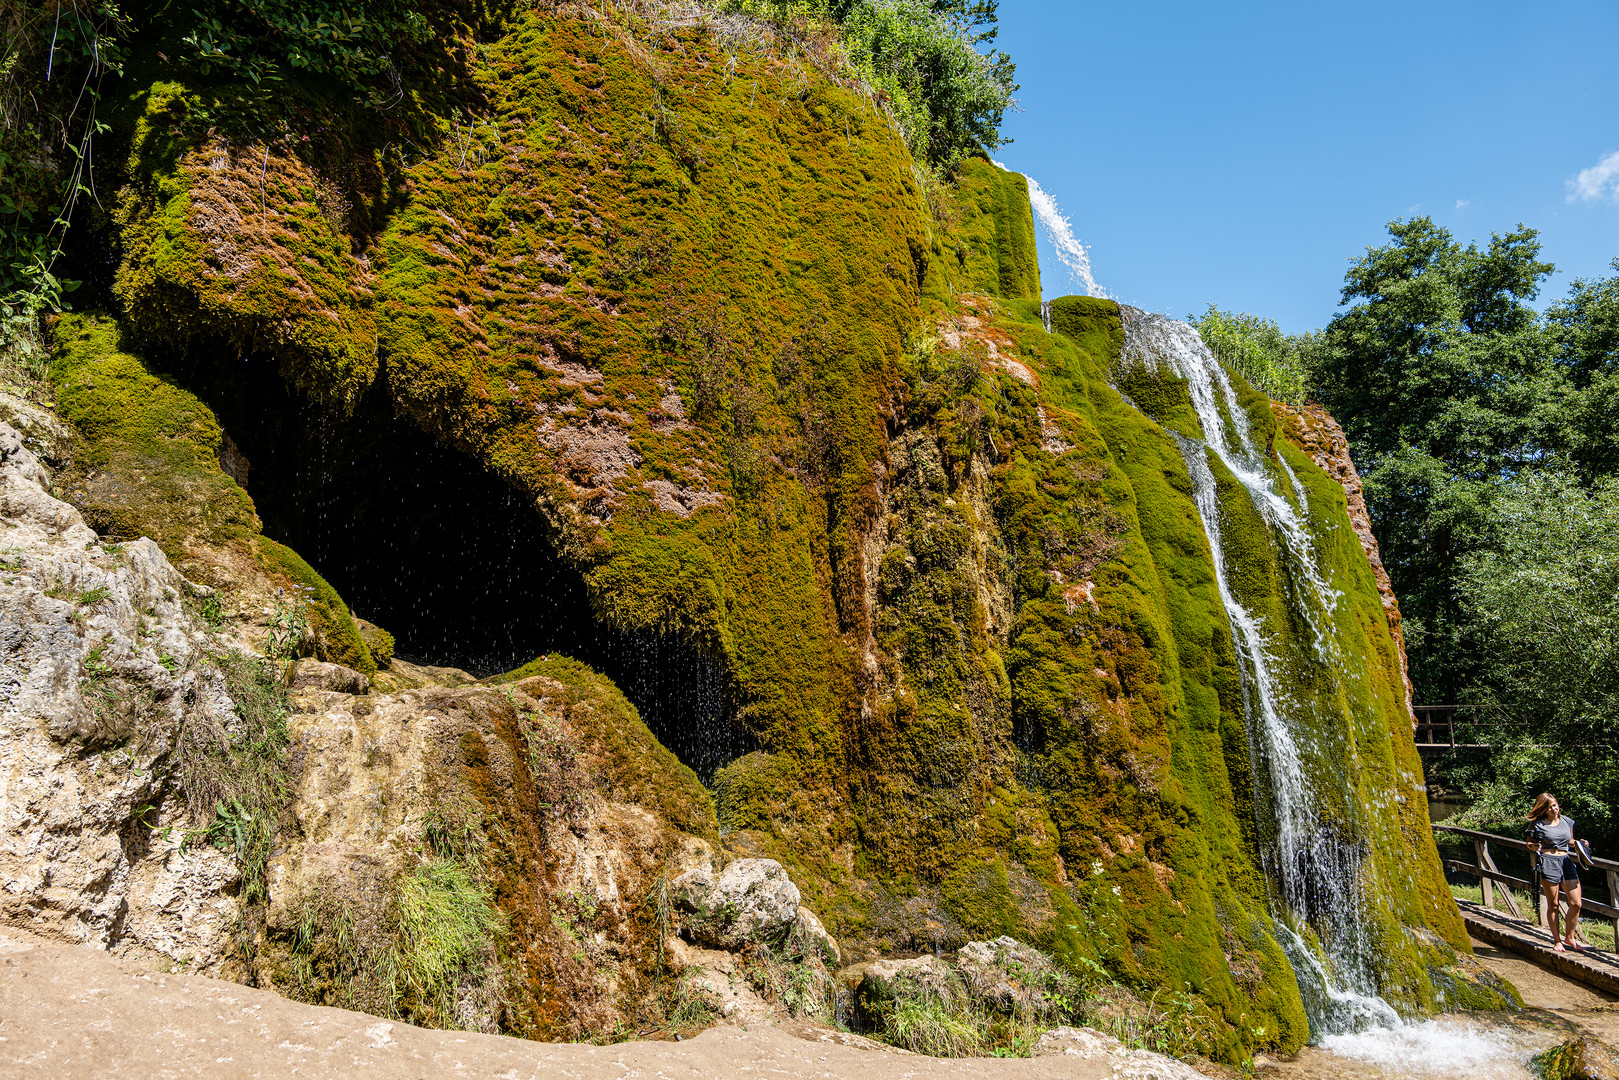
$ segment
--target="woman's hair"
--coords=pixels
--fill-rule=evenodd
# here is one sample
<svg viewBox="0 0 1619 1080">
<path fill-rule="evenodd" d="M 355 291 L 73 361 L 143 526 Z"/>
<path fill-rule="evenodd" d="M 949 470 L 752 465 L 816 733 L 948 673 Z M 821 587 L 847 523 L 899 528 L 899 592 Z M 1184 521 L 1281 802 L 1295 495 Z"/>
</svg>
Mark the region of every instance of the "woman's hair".
<svg viewBox="0 0 1619 1080">
<path fill-rule="evenodd" d="M 1526 819 L 1530 822 L 1538 821 L 1548 815 L 1553 796 L 1549 793 L 1540 793 Z"/>
</svg>

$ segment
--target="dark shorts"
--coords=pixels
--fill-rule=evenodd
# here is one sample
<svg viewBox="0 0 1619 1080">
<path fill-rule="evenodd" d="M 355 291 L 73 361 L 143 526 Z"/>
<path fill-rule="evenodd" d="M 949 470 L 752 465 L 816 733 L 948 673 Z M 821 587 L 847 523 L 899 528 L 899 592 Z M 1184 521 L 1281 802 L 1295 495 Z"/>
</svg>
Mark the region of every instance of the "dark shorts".
<svg viewBox="0 0 1619 1080">
<path fill-rule="evenodd" d="M 1577 863 L 1570 855 L 1551 858 L 1542 858 L 1541 869 L 1541 878 L 1543 882 L 1551 884 L 1578 885 L 1580 881 Z"/>
</svg>

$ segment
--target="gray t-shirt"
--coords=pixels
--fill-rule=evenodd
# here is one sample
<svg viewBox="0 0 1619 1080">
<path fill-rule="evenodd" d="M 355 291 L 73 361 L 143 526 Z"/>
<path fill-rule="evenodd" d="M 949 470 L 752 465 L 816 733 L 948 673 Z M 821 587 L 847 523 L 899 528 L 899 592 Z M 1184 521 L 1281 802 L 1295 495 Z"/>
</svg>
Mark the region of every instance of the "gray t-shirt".
<svg viewBox="0 0 1619 1080">
<path fill-rule="evenodd" d="M 1541 873 L 1556 874 L 1561 860 L 1567 853 L 1574 836 L 1574 820 L 1564 814 L 1554 825 L 1545 821 L 1537 821 L 1530 829 L 1529 842 L 1540 844 L 1546 849 L 1541 856 Z"/>
</svg>

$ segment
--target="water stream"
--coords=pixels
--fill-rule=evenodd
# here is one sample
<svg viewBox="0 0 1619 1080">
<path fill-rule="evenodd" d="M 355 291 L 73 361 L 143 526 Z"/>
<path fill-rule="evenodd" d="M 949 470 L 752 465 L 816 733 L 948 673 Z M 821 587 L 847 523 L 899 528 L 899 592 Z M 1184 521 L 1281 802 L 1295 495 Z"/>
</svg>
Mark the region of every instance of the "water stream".
<svg viewBox="0 0 1619 1080">
<path fill-rule="evenodd" d="M 1184 379 L 1202 438 L 1174 432 L 1191 479 L 1195 502 L 1210 545 L 1217 590 L 1229 620 L 1242 674 L 1251 759 L 1260 804 L 1262 853 L 1282 943 L 1294 967 L 1316 1039 L 1400 1024 L 1398 1012 L 1380 997 L 1373 936 L 1362 911 L 1366 845 L 1355 833 L 1353 792 L 1346 790 L 1340 770 L 1312 768 L 1312 762 L 1347 759 L 1333 753 L 1332 723 L 1322 723 L 1331 702 L 1322 700 L 1322 676 L 1353 678 L 1341 663 L 1333 616 L 1340 598 L 1320 572 L 1308 526 L 1302 488 L 1290 470 L 1276 469 L 1255 441 L 1231 380 L 1190 325 L 1125 306 L 1125 365 L 1150 365 L 1161 373 Z M 1257 554 L 1228 550 L 1216 466 L 1235 480 L 1270 533 L 1285 576 L 1287 602 L 1296 626 L 1291 650 L 1277 621 L 1244 605 L 1233 587 L 1233 559 Z M 1331 822 L 1320 811 L 1325 804 L 1340 808 Z M 1317 668 L 1306 676 L 1294 670 L 1305 663 Z M 1299 656 L 1300 638 L 1311 656 Z"/>
</svg>

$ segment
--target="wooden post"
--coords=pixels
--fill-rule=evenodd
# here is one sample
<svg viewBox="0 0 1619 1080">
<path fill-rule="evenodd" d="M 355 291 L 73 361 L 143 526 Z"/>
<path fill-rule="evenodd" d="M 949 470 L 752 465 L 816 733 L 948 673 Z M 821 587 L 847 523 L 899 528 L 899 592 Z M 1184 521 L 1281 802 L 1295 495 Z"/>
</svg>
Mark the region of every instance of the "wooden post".
<svg viewBox="0 0 1619 1080">
<path fill-rule="evenodd" d="M 1605 871 L 1609 892 L 1609 905 L 1613 907 L 1619 907 L 1619 872 L 1610 869 Z M 1619 918 L 1610 920 L 1614 931 L 1615 944 L 1614 948 L 1615 952 L 1619 952 Z"/>
<path fill-rule="evenodd" d="M 1491 879 L 1481 874 L 1479 878 L 1481 885 L 1481 896 L 1483 906 L 1487 909 L 1493 908 L 1493 883 Z M 1474 839 L 1476 865 L 1482 870 L 1489 866 L 1488 846 L 1486 841 Z"/>
<path fill-rule="evenodd" d="M 1501 893 L 1507 909 L 1513 916 L 1521 919 L 1523 916 L 1514 899 L 1511 889 L 1502 884 Z M 1495 872 L 1499 872 L 1490 854 L 1487 841 L 1481 844 L 1482 848 L 1480 852 L 1481 866 Z"/>
</svg>

